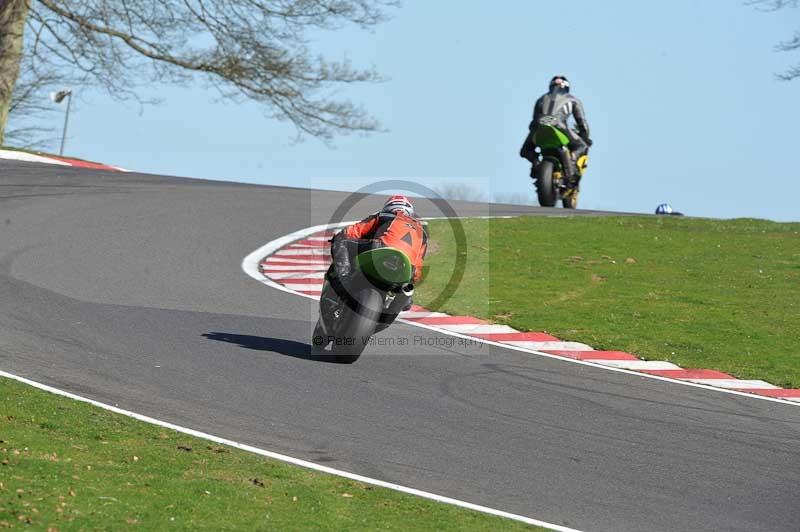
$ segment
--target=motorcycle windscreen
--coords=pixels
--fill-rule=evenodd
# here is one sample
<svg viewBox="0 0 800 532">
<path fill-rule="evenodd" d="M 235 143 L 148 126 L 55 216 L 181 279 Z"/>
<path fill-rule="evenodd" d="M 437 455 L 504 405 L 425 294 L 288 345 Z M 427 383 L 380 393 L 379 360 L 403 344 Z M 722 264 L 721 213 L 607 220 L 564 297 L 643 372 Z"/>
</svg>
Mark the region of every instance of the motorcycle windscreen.
<svg viewBox="0 0 800 532">
<path fill-rule="evenodd" d="M 356 258 L 356 263 L 361 272 L 373 283 L 383 285 L 401 285 L 410 282 L 412 278 L 412 266 L 409 258 L 400 250 L 389 247 L 385 247 L 362 252 Z"/>
<path fill-rule="evenodd" d="M 550 126 L 539 126 L 535 132 L 533 138 L 535 144 L 543 149 L 559 149 L 569 144 L 569 138 L 557 128 Z"/>
</svg>

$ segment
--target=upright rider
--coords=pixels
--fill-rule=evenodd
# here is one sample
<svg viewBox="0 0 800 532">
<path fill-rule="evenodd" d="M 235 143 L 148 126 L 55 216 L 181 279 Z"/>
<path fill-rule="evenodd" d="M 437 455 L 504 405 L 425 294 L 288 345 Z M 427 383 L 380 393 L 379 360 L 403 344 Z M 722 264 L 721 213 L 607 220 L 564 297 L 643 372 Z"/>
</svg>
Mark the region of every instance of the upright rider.
<svg viewBox="0 0 800 532">
<path fill-rule="evenodd" d="M 558 75 L 551 79 L 548 92 L 540 97 L 534 106 L 533 119 L 529 126 L 529 132 L 520 151 L 520 156 L 529 160 L 532 164 L 531 176 L 534 177 L 534 169 L 538 162 L 538 156 L 533 138 L 534 133 L 543 120 L 552 117 L 558 125 L 558 127 L 570 140 L 569 149 L 572 155 L 572 164 L 570 170 L 570 186 L 576 186 L 580 175 L 574 163 L 586 154 L 593 143 L 589 134 L 589 127 L 581 101 L 570 93 L 570 83 L 564 75 Z M 577 130 L 570 127 L 569 120 L 571 116 L 574 120 Z"/>
</svg>

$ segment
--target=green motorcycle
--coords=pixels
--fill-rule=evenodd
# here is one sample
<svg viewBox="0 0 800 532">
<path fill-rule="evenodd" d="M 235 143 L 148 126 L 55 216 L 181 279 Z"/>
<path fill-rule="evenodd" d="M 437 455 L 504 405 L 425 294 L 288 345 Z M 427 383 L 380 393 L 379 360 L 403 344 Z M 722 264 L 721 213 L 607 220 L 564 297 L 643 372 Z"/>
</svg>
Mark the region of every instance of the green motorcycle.
<svg viewBox="0 0 800 532">
<path fill-rule="evenodd" d="M 374 334 L 388 327 L 394 320 L 412 296 L 414 288 L 412 284 L 413 272 L 411 262 L 406 253 L 391 247 L 373 247 L 373 241 L 360 241 L 354 244 L 359 247 L 355 259 L 355 271 L 349 276 L 346 283 L 326 281 L 320 300 L 320 315 L 313 333 L 312 344 L 316 355 L 330 355 L 338 363 L 353 363 L 358 359 Z M 330 351 L 325 350 L 330 344 Z"/>
<path fill-rule="evenodd" d="M 570 141 L 567 135 L 560 129 L 558 120 L 554 117 L 546 116 L 541 119 L 538 126 L 533 135 L 533 141 L 541 150 L 541 160 L 534 167 L 533 176 L 535 180 L 539 205 L 547 207 L 554 207 L 560 199 L 564 208 L 573 209 L 577 208 L 577 204 L 579 189 L 577 185 L 571 186 L 567 181 L 564 169 L 565 165 L 571 165 L 572 155 L 568 148 Z M 578 178 L 582 177 L 588 162 L 588 155 L 581 155 L 576 162 Z"/>
</svg>

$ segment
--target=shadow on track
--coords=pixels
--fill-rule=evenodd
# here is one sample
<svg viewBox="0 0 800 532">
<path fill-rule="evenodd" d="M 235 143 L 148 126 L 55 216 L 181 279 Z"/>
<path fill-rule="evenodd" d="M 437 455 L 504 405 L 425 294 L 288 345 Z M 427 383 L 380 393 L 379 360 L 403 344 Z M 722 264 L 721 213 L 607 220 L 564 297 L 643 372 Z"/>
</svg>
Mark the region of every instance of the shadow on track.
<svg viewBox="0 0 800 532">
<path fill-rule="evenodd" d="M 290 340 L 275 338 L 219 332 L 210 332 L 202 335 L 207 339 L 226 343 L 235 344 L 243 348 L 255 350 L 275 353 L 299 359 L 331 363 L 336 363 L 332 356 L 321 354 L 316 354 L 312 352 L 312 348 L 310 344 Z"/>
</svg>

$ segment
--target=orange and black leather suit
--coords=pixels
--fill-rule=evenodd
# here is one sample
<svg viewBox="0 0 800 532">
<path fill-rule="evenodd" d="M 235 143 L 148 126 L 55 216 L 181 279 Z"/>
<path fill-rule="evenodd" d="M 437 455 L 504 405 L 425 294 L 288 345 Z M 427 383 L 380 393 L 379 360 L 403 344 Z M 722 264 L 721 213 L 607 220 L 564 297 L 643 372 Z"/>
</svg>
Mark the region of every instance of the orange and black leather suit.
<svg viewBox="0 0 800 532">
<path fill-rule="evenodd" d="M 422 275 L 423 262 L 427 249 L 427 235 L 420 221 L 406 215 L 402 212 L 390 213 L 379 212 L 369 216 L 361 221 L 347 227 L 336 235 L 332 241 L 331 251 L 334 264 L 338 272 L 350 272 L 350 252 L 344 241 L 367 240 L 379 241 L 381 245 L 398 249 L 408 256 L 412 265 L 414 283 L 418 282 Z"/>
</svg>

